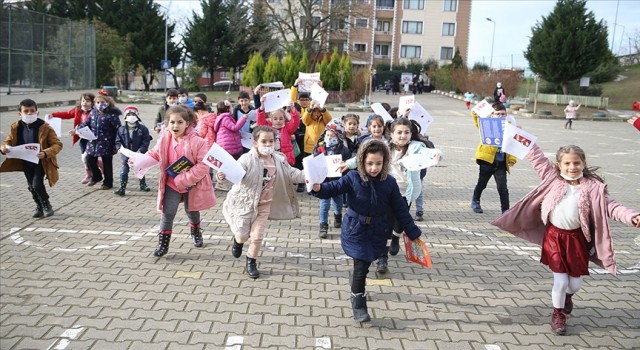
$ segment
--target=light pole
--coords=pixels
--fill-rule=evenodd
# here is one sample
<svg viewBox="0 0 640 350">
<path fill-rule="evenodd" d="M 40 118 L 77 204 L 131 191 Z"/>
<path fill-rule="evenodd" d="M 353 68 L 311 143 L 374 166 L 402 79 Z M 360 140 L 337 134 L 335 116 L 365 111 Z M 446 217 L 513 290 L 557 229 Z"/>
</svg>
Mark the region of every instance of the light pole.
<svg viewBox="0 0 640 350">
<path fill-rule="evenodd" d="M 495 29 L 496 23 L 490 18 L 486 18 L 486 20 L 492 22 L 493 24 L 493 31 L 492 40 L 491 51 L 490 66 L 490 70 L 492 67 L 493 51 L 494 47 L 495 33 Z"/>
<path fill-rule="evenodd" d="M 170 9 L 165 6 L 158 4 L 158 6 L 162 7 L 165 11 L 165 42 L 164 57 L 164 61 L 166 62 L 168 58 L 168 22 L 169 10 Z M 160 67 L 163 72 L 164 78 L 164 91 L 166 95 L 167 87 L 167 76 L 166 78 L 167 71 L 164 67 Z"/>
</svg>

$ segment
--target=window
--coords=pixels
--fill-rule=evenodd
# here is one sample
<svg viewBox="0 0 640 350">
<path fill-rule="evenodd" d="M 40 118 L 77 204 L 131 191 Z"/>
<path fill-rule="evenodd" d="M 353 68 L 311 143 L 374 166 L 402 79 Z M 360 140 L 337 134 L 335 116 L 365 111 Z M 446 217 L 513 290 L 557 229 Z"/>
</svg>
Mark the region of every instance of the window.
<svg viewBox="0 0 640 350">
<path fill-rule="evenodd" d="M 389 56 L 389 45 L 387 44 L 376 44 L 374 48 L 374 52 L 375 56 Z"/>
<path fill-rule="evenodd" d="M 376 31 L 380 32 L 384 32 L 385 34 L 389 34 L 390 32 L 390 26 L 391 22 L 390 21 L 386 21 L 376 20 Z"/>
<path fill-rule="evenodd" d="M 310 25 L 311 25 L 315 27 L 319 25 L 320 21 L 320 17 L 318 16 L 313 16 Z M 301 17 L 300 20 L 300 28 L 304 28 L 305 26 L 305 17 Z"/>
<path fill-rule="evenodd" d="M 377 8 L 392 9 L 394 8 L 394 0 L 376 0 L 376 6 Z"/>
<path fill-rule="evenodd" d="M 355 2 L 362 4 L 368 4 L 369 2 L 369 0 L 358 0 Z"/>
<path fill-rule="evenodd" d="M 421 56 L 421 47 L 419 46 L 410 46 L 402 45 L 400 49 L 400 57 L 403 58 L 420 58 Z"/>
<path fill-rule="evenodd" d="M 423 10 L 424 8 L 424 0 L 405 0 L 404 3 L 404 9 L 410 9 Z"/>
<path fill-rule="evenodd" d="M 441 52 L 440 59 L 443 60 L 450 60 L 453 58 L 454 50 L 453 52 L 453 47 L 441 47 Z"/>
<path fill-rule="evenodd" d="M 345 29 L 346 25 L 346 18 L 335 18 L 331 20 L 330 25 L 331 30 L 338 30 Z"/>
<path fill-rule="evenodd" d="M 279 3 L 282 1 L 280 0 L 267 0 L 268 3 Z"/>
<path fill-rule="evenodd" d="M 354 51 L 357 52 L 366 52 L 366 44 L 358 43 L 354 43 Z"/>
<path fill-rule="evenodd" d="M 409 34 L 422 34 L 423 24 L 423 22 L 411 21 L 403 21 L 402 26 L 402 33 Z"/>
<path fill-rule="evenodd" d="M 443 23 L 442 34 L 444 36 L 454 36 L 455 34 L 455 23 Z"/>
<path fill-rule="evenodd" d="M 444 11 L 449 12 L 453 12 L 457 11 L 457 0 L 444 0 Z"/>
<path fill-rule="evenodd" d="M 367 28 L 368 26 L 368 19 L 364 18 L 357 18 L 355 22 L 355 27 L 358 28 Z"/>
<path fill-rule="evenodd" d="M 223 79 L 228 79 L 229 77 L 229 72 L 227 71 L 221 71 L 220 74 L 220 78 Z"/>
</svg>

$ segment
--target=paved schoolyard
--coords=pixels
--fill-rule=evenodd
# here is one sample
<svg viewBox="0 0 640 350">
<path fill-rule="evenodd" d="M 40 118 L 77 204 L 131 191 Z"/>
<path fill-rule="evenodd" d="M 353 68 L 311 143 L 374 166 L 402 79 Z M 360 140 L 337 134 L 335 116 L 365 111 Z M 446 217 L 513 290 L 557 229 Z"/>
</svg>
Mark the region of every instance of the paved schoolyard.
<svg viewBox="0 0 640 350">
<path fill-rule="evenodd" d="M 431 94 L 417 97 L 436 119 L 430 130 L 432 140 L 445 151 L 446 161 L 430 170 L 424 182 L 426 194 L 426 221 L 420 224 L 433 259 L 432 271 L 404 261 L 404 252 L 390 259 L 390 273 L 382 276 L 371 272 L 368 288 L 372 322 L 363 327 L 352 320 L 348 282 L 352 266 L 340 248 L 338 230 L 331 228 L 329 239 L 318 240 L 318 200 L 305 194 L 297 194 L 302 210 L 302 219 L 270 222 L 259 262 L 261 277 L 251 281 L 244 272 L 244 257 L 235 260 L 230 253 L 231 236 L 219 209 L 226 193 L 217 192 L 219 205 L 202 213 L 206 247 L 192 247 L 184 213 L 179 213 L 169 254 L 162 258 L 153 258 L 159 214 L 155 210 L 156 192 L 142 193 L 132 188 L 124 198 L 79 184 L 82 173 L 78 148 L 71 147 L 70 137 L 62 137 L 65 147 L 59 156 L 61 180 L 50 192 L 56 215 L 45 219 L 31 219 L 32 204 L 22 173 L 0 173 L 0 349 L 492 349 L 637 349 L 640 343 L 640 230 L 612 223 L 620 274 L 614 277 L 595 268 L 574 300 L 576 307 L 568 322 L 568 336 L 555 336 L 549 331 L 551 273 L 538 262 L 539 248 L 498 230 L 487 223 L 499 214 L 498 196 L 492 180 L 482 198 L 484 214 L 474 214 L 468 206 L 478 171 L 472 157 L 479 138 L 463 102 Z M 640 133 L 625 123 L 576 121 L 573 131 L 563 130 L 563 121 L 517 118 L 520 126 L 538 136 L 543 149 L 550 154 L 563 144 L 576 143 L 586 150 L 589 164 L 601 166 L 612 197 L 629 207 L 640 208 Z M 527 161 L 518 162 L 508 180 L 512 204 L 539 182 Z M 0 136 L 4 139 L 10 123 L 17 119 L 15 112 L 0 113 Z M 146 124 L 151 125 L 157 106 L 140 105 Z M 392 97 L 375 92 L 373 101 L 392 101 Z M 156 188 L 158 169 L 153 169 L 148 182 Z M 64 129 L 71 128 L 71 121 L 64 121 Z M 55 109 L 41 109 L 41 115 Z M 72 101 L 76 92 L 67 94 Z"/>
</svg>

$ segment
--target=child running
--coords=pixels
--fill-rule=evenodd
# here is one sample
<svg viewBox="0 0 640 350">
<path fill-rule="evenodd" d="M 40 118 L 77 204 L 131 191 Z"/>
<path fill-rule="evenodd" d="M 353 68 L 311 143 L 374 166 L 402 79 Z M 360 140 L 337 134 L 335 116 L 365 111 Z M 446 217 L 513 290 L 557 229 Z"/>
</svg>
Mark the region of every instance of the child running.
<svg viewBox="0 0 640 350">
<path fill-rule="evenodd" d="M 28 188 L 36 205 L 36 209 L 32 215 L 33 218 L 49 217 L 54 214 L 44 182 L 45 175 L 52 188 L 59 179 L 58 164 L 56 156 L 62 149 L 63 145 L 50 125 L 38 118 L 38 108 L 36 102 L 30 99 L 20 101 L 18 114 L 20 120 L 12 124 L 5 140 L 0 146 L 0 153 L 6 154 L 11 152 L 11 147 L 27 144 L 38 143 L 41 151 L 37 153 L 38 163 L 28 161 L 16 158 L 7 158 L 0 166 L 0 172 L 22 171 L 27 179 Z"/>
<path fill-rule="evenodd" d="M 344 127 L 341 120 L 335 119 L 328 123 L 316 146 L 313 151 L 314 156 L 321 154 L 328 156 L 340 156 L 340 162 L 344 162 L 351 157 L 351 153 L 343 140 L 342 135 L 344 131 Z M 333 208 L 334 216 L 334 228 L 340 228 L 342 223 L 342 217 L 343 195 L 320 200 L 320 224 L 319 237 L 323 239 L 328 238 L 328 213 L 331 206 Z M 329 182 L 339 179 L 339 177 L 327 177 L 324 182 Z"/>
<path fill-rule="evenodd" d="M 266 228 L 267 219 L 288 220 L 300 217 L 300 211 L 293 187 L 293 183 L 305 183 L 304 174 L 301 170 L 291 167 L 284 156 L 274 152 L 275 132 L 270 126 L 257 126 L 253 132 L 253 148 L 247 153 L 240 157 L 239 164 L 247 171 L 241 182 L 233 185 L 226 198 L 223 205 L 223 214 L 233 234 L 232 254 L 236 259 L 241 256 L 244 243 L 250 240 L 246 258 L 246 270 L 250 278 L 255 279 L 260 276 L 256 260 L 259 254 Z M 225 179 L 225 173 L 217 172 L 217 180 Z"/>
<path fill-rule="evenodd" d="M 539 145 L 535 145 L 527 156 L 542 181 L 539 185 L 500 217 L 491 223 L 496 226 L 517 236 L 542 246 L 541 263 L 548 266 L 553 273 L 554 281 L 551 292 L 553 308 L 551 323 L 551 329 L 555 334 L 562 335 L 566 334 L 566 320 L 573 310 L 572 296 L 581 288 L 584 276 L 589 275 L 588 264 L 590 260 L 615 275 L 617 270 L 613 247 L 613 241 L 608 221 L 610 218 L 640 229 L 640 212 L 625 207 L 608 197 L 605 183 L 601 177 L 594 172 L 599 168 L 588 167 L 584 151 L 580 147 L 573 145 L 563 146 L 557 151 L 555 164 L 546 158 Z"/>
<path fill-rule="evenodd" d="M 188 218 L 192 240 L 195 247 L 203 247 L 203 241 L 200 216 L 200 211 L 213 207 L 216 203 L 216 199 L 209 174 L 209 167 L 202 161 L 208 150 L 205 140 L 199 137 L 195 131 L 195 114 L 186 106 L 176 106 L 167 110 L 166 117 L 166 132 L 161 133 L 156 146 L 148 152 L 149 156 L 159 161 L 161 170 L 158 189 L 157 208 L 162 214 L 160 223 L 159 242 L 153 254 L 158 257 L 167 254 L 173 229 L 173 223 L 179 204 L 184 201 L 185 212 Z M 184 156 L 192 165 L 177 173 L 174 178 L 167 170 Z"/>
<path fill-rule="evenodd" d="M 151 139 L 148 128 L 140 120 L 138 107 L 133 106 L 128 106 L 124 108 L 125 121 L 125 125 L 121 126 L 118 130 L 116 138 L 116 149 L 124 147 L 134 152 L 145 153 L 148 151 Z M 130 167 L 128 162 L 129 158 L 121 154 L 120 187 L 112 192 L 120 197 L 125 195 Z M 144 176 L 139 182 L 139 190 L 145 192 L 149 192 L 150 190 L 146 183 L 146 179 Z"/>
<path fill-rule="evenodd" d="M 72 146 L 79 142 L 81 155 L 81 159 L 85 169 L 85 177 L 81 180 L 81 184 L 86 184 L 90 181 L 92 176 L 91 171 L 86 161 L 85 153 L 88 142 L 86 139 L 82 139 L 76 134 L 75 129 L 78 125 L 86 121 L 89 117 L 89 113 L 93 107 L 95 95 L 91 93 L 83 93 L 81 95 L 80 104 L 69 111 L 54 112 L 47 116 L 63 119 L 73 119 L 73 129 L 69 131 L 68 135 L 72 136 Z"/>
<path fill-rule="evenodd" d="M 351 297 L 352 309 L 355 320 L 359 322 L 367 322 L 371 319 L 367 309 L 365 285 L 367 276 L 371 263 L 382 255 L 386 247 L 388 236 L 388 229 L 390 225 L 387 213 L 392 212 L 399 223 L 399 227 L 413 240 L 418 238 L 422 233 L 413 221 L 406 203 L 401 194 L 395 179 L 389 175 L 389 169 L 390 157 L 389 148 L 384 142 L 376 140 L 370 140 L 361 145 L 357 154 L 357 171 L 351 171 L 338 180 L 320 184 L 314 184 L 311 194 L 319 198 L 331 198 L 346 193 L 348 200 L 348 209 L 344 217 L 341 231 L 341 242 L 344 252 L 353 259 L 353 272 L 351 286 Z"/>
<path fill-rule="evenodd" d="M 566 122 L 564 126 L 565 129 L 572 129 L 572 125 L 573 121 L 578 115 L 578 111 L 581 105 L 580 104 L 576 105 L 575 101 L 571 100 L 564 110 L 565 114 Z"/>
</svg>

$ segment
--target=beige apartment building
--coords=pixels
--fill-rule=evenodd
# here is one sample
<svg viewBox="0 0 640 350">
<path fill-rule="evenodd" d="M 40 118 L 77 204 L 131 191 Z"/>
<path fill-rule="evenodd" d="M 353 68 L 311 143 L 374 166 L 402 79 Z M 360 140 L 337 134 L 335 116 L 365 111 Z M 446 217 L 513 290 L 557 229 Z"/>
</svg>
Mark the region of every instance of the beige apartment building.
<svg viewBox="0 0 640 350">
<path fill-rule="evenodd" d="M 330 24 L 319 27 L 322 31 L 315 41 L 316 47 L 332 51 L 334 47 L 340 52 L 348 52 L 351 56 L 354 65 L 375 66 L 382 63 L 394 65 L 407 63 L 412 60 L 426 61 L 432 59 L 437 60 L 441 65 L 449 63 L 458 47 L 464 62 L 467 58 L 471 9 L 471 0 L 301 0 L 313 3 L 313 23 L 322 21 Z M 287 8 L 289 0 L 264 0 L 277 12 L 303 16 L 304 11 L 296 12 Z M 335 16 L 336 9 L 341 6 L 341 16 Z M 297 25 L 301 28 L 303 21 L 299 19 Z"/>
</svg>

